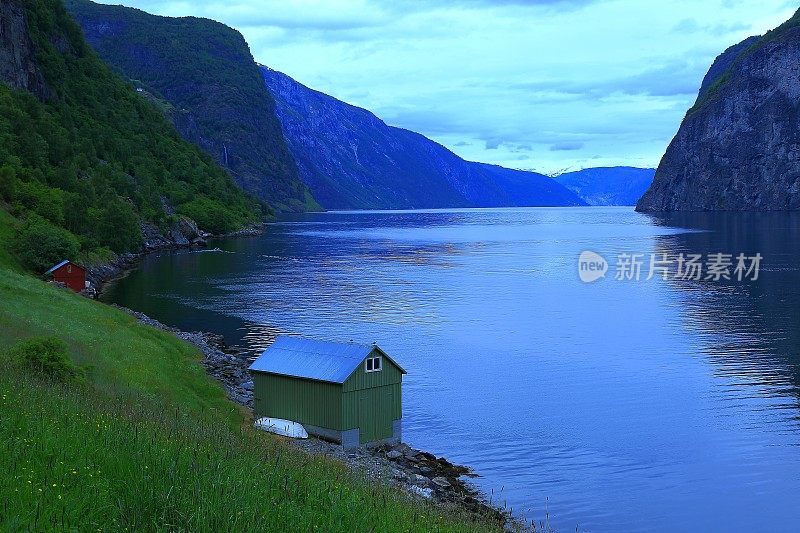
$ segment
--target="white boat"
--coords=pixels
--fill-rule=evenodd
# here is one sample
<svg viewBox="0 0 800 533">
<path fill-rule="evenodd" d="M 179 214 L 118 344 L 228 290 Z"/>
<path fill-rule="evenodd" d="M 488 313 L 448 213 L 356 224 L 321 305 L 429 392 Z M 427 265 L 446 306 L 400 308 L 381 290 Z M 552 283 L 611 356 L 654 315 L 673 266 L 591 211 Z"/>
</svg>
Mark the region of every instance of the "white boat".
<svg viewBox="0 0 800 533">
<path fill-rule="evenodd" d="M 257 429 L 292 438 L 299 438 L 304 439 L 308 438 L 308 433 L 302 425 L 296 422 L 282 419 L 264 417 L 256 420 L 253 426 Z"/>
</svg>

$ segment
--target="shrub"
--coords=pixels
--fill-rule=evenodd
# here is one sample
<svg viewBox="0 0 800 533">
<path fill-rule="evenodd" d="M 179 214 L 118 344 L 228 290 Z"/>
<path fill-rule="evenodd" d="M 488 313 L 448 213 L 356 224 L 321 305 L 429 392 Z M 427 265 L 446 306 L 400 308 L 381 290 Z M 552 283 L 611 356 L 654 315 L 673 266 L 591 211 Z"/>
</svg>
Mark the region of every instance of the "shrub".
<svg viewBox="0 0 800 533">
<path fill-rule="evenodd" d="M 241 225 L 241 221 L 237 220 L 237 216 L 224 206 L 221 202 L 202 196 L 198 196 L 189 202 L 178 207 L 178 212 L 187 216 L 195 221 L 201 229 L 208 231 L 214 234 L 220 234 L 232 231 Z"/>
<path fill-rule="evenodd" d="M 15 168 L 9 165 L 0 166 L 0 199 L 10 202 L 14 196 L 17 181 Z"/>
<path fill-rule="evenodd" d="M 71 361 L 68 355 L 66 344 L 58 338 L 52 337 L 35 337 L 19 342 L 7 350 L 6 354 L 12 364 L 33 372 L 43 377 L 62 382 L 71 382 L 80 381 L 84 376 L 84 370 Z"/>
<path fill-rule="evenodd" d="M 63 225 L 64 221 L 64 201 L 62 191 L 41 184 L 35 181 L 17 183 L 14 193 L 15 201 L 56 225 Z"/>
<path fill-rule="evenodd" d="M 74 258 L 78 252 L 80 247 L 78 239 L 71 233 L 65 229 L 54 226 L 39 216 L 30 215 L 14 239 L 13 244 L 13 250 L 25 267 L 38 272 L 43 272 L 55 264 L 65 259 Z"/>
<path fill-rule="evenodd" d="M 136 250 L 143 242 L 143 238 L 139 223 L 139 219 L 132 206 L 128 203 L 115 198 L 108 202 L 102 209 L 92 210 L 94 226 L 93 234 L 96 239 L 116 252 L 123 252 Z"/>
</svg>

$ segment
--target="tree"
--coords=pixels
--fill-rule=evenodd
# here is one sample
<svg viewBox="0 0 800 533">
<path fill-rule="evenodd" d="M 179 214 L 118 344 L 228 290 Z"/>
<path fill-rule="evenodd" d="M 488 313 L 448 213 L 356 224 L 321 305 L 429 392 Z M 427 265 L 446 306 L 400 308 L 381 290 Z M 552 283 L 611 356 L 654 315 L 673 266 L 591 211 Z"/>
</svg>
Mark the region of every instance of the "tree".
<svg viewBox="0 0 800 533">
<path fill-rule="evenodd" d="M 108 246 L 117 253 L 136 250 L 143 242 L 143 238 L 139 223 L 139 218 L 131 205 L 115 197 L 105 205 L 102 209 L 94 211 L 95 221 L 93 232 L 96 239 L 101 243 Z"/>
<path fill-rule="evenodd" d="M 33 271 L 42 273 L 62 260 L 75 257 L 80 248 L 78 240 L 74 235 L 65 229 L 54 226 L 41 217 L 30 214 L 13 241 L 13 250 L 25 266 Z"/>
</svg>

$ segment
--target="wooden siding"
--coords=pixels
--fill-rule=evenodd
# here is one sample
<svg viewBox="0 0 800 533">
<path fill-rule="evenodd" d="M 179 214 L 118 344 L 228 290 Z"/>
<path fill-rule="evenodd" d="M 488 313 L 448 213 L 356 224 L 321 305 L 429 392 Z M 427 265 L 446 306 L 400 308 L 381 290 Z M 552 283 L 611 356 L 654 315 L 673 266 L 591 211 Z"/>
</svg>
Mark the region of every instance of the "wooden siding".
<svg viewBox="0 0 800 533">
<path fill-rule="evenodd" d="M 361 389 L 343 393 L 342 398 L 342 430 L 358 428 L 361 420 L 365 418 L 369 420 L 373 415 L 380 418 L 380 422 L 376 422 L 377 425 L 389 427 L 389 434 L 377 438 L 387 438 L 391 436 L 391 422 L 402 418 L 401 383 L 397 383 L 371 389 Z M 377 399 L 363 395 L 366 390 L 373 391 L 377 395 Z M 371 414 L 366 411 L 371 411 Z"/>
<path fill-rule="evenodd" d="M 348 378 L 343 385 L 343 391 L 347 392 L 385 386 L 402 382 L 402 373 L 399 368 L 386 357 L 382 357 L 382 370 L 378 372 L 366 372 L 363 361 Z M 367 357 L 372 357 L 380 355 L 378 351 L 374 351 Z"/>
<path fill-rule="evenodd" d="M 342 386 L 335 384 L 255 372 L 253 376 L 254 386 L 254 411 L 257 416 L 266 416 L 290 420 L 302 423 L 339 431 L 345 429 L 342 425 Z"/>
</svg>

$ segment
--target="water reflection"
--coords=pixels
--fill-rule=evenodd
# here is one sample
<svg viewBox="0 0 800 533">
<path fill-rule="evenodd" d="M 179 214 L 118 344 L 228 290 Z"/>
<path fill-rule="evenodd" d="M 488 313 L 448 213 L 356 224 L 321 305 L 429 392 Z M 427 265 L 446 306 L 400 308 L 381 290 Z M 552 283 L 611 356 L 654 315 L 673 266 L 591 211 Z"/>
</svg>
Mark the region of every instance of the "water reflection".
<svg viewBox="0 0 800 533">
<path fill-rule="evenodd" d="M 146 259 L 141 269 L 111 288 L 105 297 L 185 329 L 211 329 L 257 352 L 282 331 L 326 338 L 377 341 L 410 371 L 404 385 L 404 435 L 413 444 L 476 467 L 481 487 L 532 518 L 542 518 L 546 504 L 558 530 L 610 531 L 741 530 L 785 529 L 799 519 L 800 469 L 798 410 L 800 331 L 800 221 L 796 215 L 697 214 L 654 217 L 619 208 L 552 208 L 364 213 L 331 213 L 299 216 L 275 225 L 262 238 L 230 240 L 218 245 L 225 253 L 172 253 Z M 765 257 L 756 282 L 616 281 L 611 277 L 589 285 L 578 281 L 576 259 L 586 249 L 611 259 L 620 253 L 760 253 Z"/>
<path fill-rule="evenodd" d="M 704 341 L 702 351 L 715 366 L 715 375 L 728 378 L 730 387 L 750 387 L 743 394 L 758 397 L 774 397 L 786 400 L 779 407 L 796 407 L 800 380 L 800 234 L 800 216 L 795 213 L 686 213 L 652 217 L 653 224 L 691 228 L 703 231 L 657 238 L 658 253 L 724 253 L 754 255 L 759 252 L 764 258 L 757 281 L 677 281 L 672 284 L 682 292 L 681 306 L 684 310 L 685 328 L 698 334 Z M 796 421 L 799 414 L 791 411 L 779 414 Z"/>
</svg>

